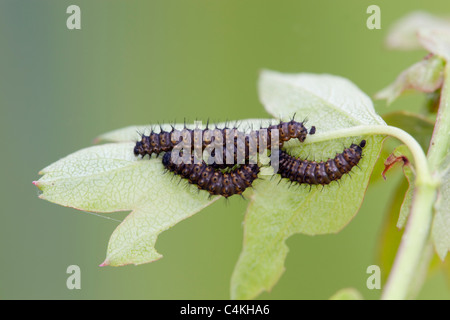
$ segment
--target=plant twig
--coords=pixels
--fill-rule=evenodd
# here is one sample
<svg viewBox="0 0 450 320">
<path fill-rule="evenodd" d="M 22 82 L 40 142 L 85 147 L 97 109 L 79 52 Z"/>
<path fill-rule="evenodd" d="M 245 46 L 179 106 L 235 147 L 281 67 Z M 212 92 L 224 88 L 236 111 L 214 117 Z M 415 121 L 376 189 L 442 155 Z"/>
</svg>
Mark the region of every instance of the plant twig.
<svg viewBox="0 0 450 320">
<path fill-rule="evenodd" d="M 419 183 L 416 187 L 415 193 L 412 204 L 410 218 L 401 242 L 395 262 L 382 296 L 383 299 L 403 299 L 408 296 L 413 277 L 418 270 L 419 263 L 421 259 L 426 253 L 425 247 L 428 236 L 430 232 L 432 217 L 432 209 L 437 194 L 438 184 Z M 437 175 L 436 181 L 438 178 L 439 167 L 449 151 L 450 113 L 450 67 L 448 62 L 445 68 L 445 78 L 441 96 L 439 108 L 434 130 L 428 153 L 427 161 L 429 169 L 433 175 Z"/>
<path fill-rule="evenodd" d="M 334 133 L 329 138 L 326 133 L 309 138 L 311 143 L 332 138 L 336 138 L 361 135 L 376 134 L 391 136 L 396 138 L 408 146 L 413 156 L 416 170 L 415 191 L 408 222 L 389 278 L 382 295 L 382 299 L 405 299 L 415 274 L 419 268 L 423 253 L 426 246 L 430 229 L 432 217 L 432 209 L 436 195 L 438 184 L 431 174 L 427 158 L 419 144 L 413 137 L 406 132 L 398 128 L 389 126 L 363 126 L 340 130 Z"/>
</svg>

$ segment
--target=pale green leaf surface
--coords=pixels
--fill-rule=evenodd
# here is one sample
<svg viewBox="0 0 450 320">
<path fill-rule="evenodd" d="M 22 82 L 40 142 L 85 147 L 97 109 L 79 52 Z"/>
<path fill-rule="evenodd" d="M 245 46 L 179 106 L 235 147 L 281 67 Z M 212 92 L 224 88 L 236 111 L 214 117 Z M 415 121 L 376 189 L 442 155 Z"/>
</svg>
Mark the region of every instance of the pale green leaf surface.
<svg viewBox="0 0 450 320">
<path fill-rule="evenodd" d="M 358 125 L 384 125 L 385 123 L 375 111 L 371 99 L 354 84 L 346 78 L 327 74 L 311 74 L 307 73 L 293 74 L 288 74 L 265 70 L 260 74 L 259 87 L 259 97 L 267 112 L 276 118 L 289 119 L 295 113 L 297 119 L 308 118 L 308 124 L 316 126 L 318 134 Z"/>
<path fill-rule="evenodd" d="M 154 248 L 158 234 L 199 211 L 221 197 L 210 198 L 207 191 L 198 191 L 196 187 L 191 185 L 170 173 L 165 173 L 160 159 L 146 157 L 142 159 L 133 154 L 134 143 L 139 139 L 142 133 L 148 134 L 152 130 L 158 133 L 161 127 L 169 132 L 172 128 L 170 124 L 156 125 L 129 126 L 100 135 L 95 141 L 109 141 L 118 142 L 87 148 L 76 152 L 52 164 L 41 171 L 42 177 L 36 184 L 42 192 L 41 198 L 58 204 L 92 212 L 108 212 L 133 210 L 114 232 L 109 241 L 106 260 L 102 265 L 112 265 L 139 264 L 153 261 L 161 257 Z M 217 123 L 218 127 L 238 125 L 243 131 L 264 127 L 276 122 L 274 119 L 251 119 L 230 123 Z M 189 128 L 204 128 L 206 124 L 197 123 L 185 125 Z M 182 130 L 185 124 L 175 124 L 175 128 Z"/>
<path fill-rule="evenodd" d="M 367 142 L 359 168 L 355 167 L 349 175 L 345 175 L 342 179 L 327 186 L 307 187 L 292 184 L 285 179 L 280 180 L 279 176 L 254 183 L 254 191 L 245 217 L 243 250 L 233 273 L 231 287 L 231 297 L 235 299 L 252 299 L 264 290 L 269 291 L 278 280 L 284 270 L 284 263 L 288 250 L 285 240 L 295 233 L 314 235 L 338 232 L 349 223 L 361 206 L 373 167 L 381 150 L 383 135 L 352 137 L 334 140 L 332 135 L 318 143 L 288 144 L 287 149 L 293 155 L 311 159 L 321 160 L 332 158 L 352 143 L 358 143 L 364 138 Z M 347 80 L 336 76 L 303 74 L 295 75 L 264 71 L 260 80 L 260 98 L 268 112 L 281 118 L 290 118 L 293 113 L 297 113 L 297 117 L 308 116 L 309 124 L 317 127 L 316 135 L 358 125 L 385 125 L 384 121 L 374 111 L 372 101 L 353 84 Z"/>
<path fill-rule="evenodd" d="M 436 56 L 431 57 L 416 63 L 402 72 L 393 83 L 375 94 L 375 99 L 386 99 L 388 104 L 390 104 L 404 92 L 408 90 L 415 90 L 422 92 L 431 93 L 438 89 L 442 86 L 444 77 L 444 66 L 445 62 L 440 58 Z"/>
<path fill-rule="evenodd" d="M 179 184 L 179 179 L 170 174 L 165 174 L 160 159 L 138 159 L 132 152 L 134 144 L 130 142 L 124 143 L 114 143 L 86 148 L 72 154 L 58 161 L 42 170 L 43 177 L 35 183 L 42 192 L 40 198 L 62 205 L 93 212 L 107 212 L 133 210 L 114 232 L 109 242 L 106 260 L 102 265 L 112 265 L 139 264 L 153 261 L 161 257 L 154 247 L 158 234 L 197 212 L 221 197 L 209 198 L 208 192 L 198 192 L 196 186 L 189 186 L 184 180 Z"/>
<path fill-rule="evenodd" d="M 450 248 L 450 170 L 447 165 L 450 165 L 450 156 L 447 156 L 446 161 L 444 161 L 445 168 L 444 166 L 443 174 L 437 200 L 435 206 L 435 214 L 432 226 L 431 234 L 436 251 L 440 258 L 444 260 Z"/>
<path fill-rule="evenodd" d="M 418 31 L 418 39 L 422 46 L 430 52 L 446 60 L 447 62 L 450 61 L 450 27 L 437 27 L 433 28 L 423 28 Z"/>
<path fill-rule="evenodd" d="M 422 46 L 418 38 L 418 33 L 420 29 L 431 28 L 450 29 L 450 18 L 437 16 L 423 11 L 417 11 L 410 13 L 398 20 L 395 24 L 390 27 L 386 41 L 387 46 L 392 49 L 409 50 L 420 49 Z"/>
<path fill-rule="evenodd" d="M 279 175 L 265 181 L 255 181 L 254 190 L 246 215 L 244 225 L 244 246 L 232 278 L 232 297 L 238 299 L 252 299 L 264 290 L 269 291 L 278 280 L 284 270 L 284 263 L 288 250 L 285 240 L 295 233 L 301 233 L 311 235 L 337 233 L 350 222 L 360 208 L 374 164 L 378 156 L 381 145 L 379 136 L 367 137 L 368 146 L 363 150 L 364 158 L 359 164 L 360 170 L 356 166 L 350 175 L 346 175 L 339 181 L 324 187 L 320 186 L 307 187 L 292 184 L 285 179 L 280 180 Z"/>
</svg>

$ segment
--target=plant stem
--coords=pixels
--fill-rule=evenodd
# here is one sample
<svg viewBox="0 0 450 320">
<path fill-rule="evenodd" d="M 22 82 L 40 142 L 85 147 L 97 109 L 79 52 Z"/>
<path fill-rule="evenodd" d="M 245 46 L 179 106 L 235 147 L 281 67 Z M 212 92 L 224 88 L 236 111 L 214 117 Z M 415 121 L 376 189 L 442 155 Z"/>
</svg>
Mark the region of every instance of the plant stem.
<svg viewBox="0 0 450 320">
<path fill-rule="evenodd" d="M 434 185 L 434 183 L 429 170 L 427 158 L 418 142 L 408 133 L 396 127 L 384 125 L 372 125 L 370 126 L 357 126 L 327 133 L 317 134 L 314 136 L 309 136 L 305 143 L 316 143 L 322 141 L 330 140 L 352 136 L 376 135 L 374 134 L 391 136 L 396 138 L 401 141 L 406 145 L 407 145 L 413 155 L 416 169 L 416 184 Z"/>
<path fill-rule="evenodd" d="M 431 168 L 438 169 L 442 162 L 449 152 L 450 146 L 450 141 L 449 137 L 450 133 L 450 65 L 448 62 L 445 68 L 445 81 L 441 93 L 440 103 L 432 138 L 428 152 L 428 161 Z"/>
<path fill-rule="evenodd" d="M 408 146 L 413 156 L 416 170 L 415 190 L 408 221 L 397 255 L 386 285 L 382 295 L 382 299 L 405 299 L 408 295 L 411 284 L 418 269 L 426 246 L 431 225 L 432 217 L 432 209 L 436 196 L 438 184 L 432 176 L 430 172 L 428 161 L 422 149 L 416 140 L 406 132 L 398 128 L 389 126 L 377 126 L 354 127 L 336 132 L 332 132 L 332 137 L 325 133 L 319 136 L 310 138 L 310 142 L 316 142 L 320 140 L 326 140 L 330 138 L 337 138 L 351 136 L 374 134 L 386 135 L 394 137 L 398 139 Z"/>
<path fill-rule="evenodd" d="M 410 218 L 406 229 L 392 270 L 382 296 L 383 299 L 403 299 L 407 297 L 411 286 L 412 280 L 419 265 L 420 260 L 426 253 L 426 242 L 430 232 L 432 217 L 432 209 L 437 193 L 437 186 L 429 185 L 426 184 L 417 186 L 412 205 Z M 428 152 L 428 163 L 430 171 L 436 175 L 439 171 L 439 167 L 448 153 L 450 142 L 449 138 L 450 126 L 450 66 L 447 62 L 445 69 L 445 78 L 443 87 L 441 93 L 441 98 L 437 117 L 432 138 Z"/>
<path fill-rule="evenodd" d="M 408 295 L 411 283 L 418 269 L 427 241 L 431 225 L 432 217 L 432 207 L 434 203 L 437 191 L 435 186 L 427 185 L 416 186 L 409 217 L 397 254 L 396 258 L 384 290 L 382 295 L 382 299 L 391 300 L 405 299 Z"/>
</svg>

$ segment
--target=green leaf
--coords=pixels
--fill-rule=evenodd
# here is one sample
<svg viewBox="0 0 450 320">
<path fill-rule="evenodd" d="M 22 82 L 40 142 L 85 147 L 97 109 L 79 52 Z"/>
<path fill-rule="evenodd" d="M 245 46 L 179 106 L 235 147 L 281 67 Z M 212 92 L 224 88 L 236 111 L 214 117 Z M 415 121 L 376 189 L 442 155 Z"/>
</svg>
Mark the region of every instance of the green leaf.
<svg viewBox="0 0 450 320">
<path fill-rule="evenodd" d="M 404 195 L 402 204 L 400 210 L 399 216 L 397 224 L 397 228 L 403 228 L 409 215 L 411 207 L 415 186 L 414 183 L 415 176 L 414 171 L 408 159 L 411 159 L 412 157 L 410 151 L 406 145 L 400 145 L 392 153 L 394 157 L 407 159 L 408 160 L 400 160 L 403 162 L 402 169 L 403 167 L 403 172 L 408 183 L 408 187 Z"/>
<path fill-rule="evenodd" d="M 287 144 L 286 149 L 293 155 L 321 160 L 333 157 L 351 144 L 366 139 L 367 144 L 363 151 L 363 158 L 357 168 L 337 182 L 324 187 L 320 186 L 309 187 L 299 186 L 277 176 L 265 181 L 257 181 L 245 218 L 244 229 L 244 243 L 242 251 L 232 276 L 231 295 L 232 299 L 252 299 L 265 290 L 270 291 L 284 271 L 284 263 L 288 250 L 285 242 L 292 234 L 301 233 L 311 235 L 334 233 L 338 232 L 348 224 L 358 211 L 362 203 L 372 170 L 380 152 L 383 136 L 378 135 L 337 139 L 332 135 L 337 130 L 357 125 L 386 124 L 375 112 L 371 100 L 353 84 L 347 80 L 336 76 L 304 74 L 295 75 L 264 71 L 260 80 L 260 98 L 268 112 L 283 118 L 290 118 L 294 112 L 298 115 L 307 115 L 310 124 L 317 127 L 314 143 L 307 139 L 304 144 Z"/>
<path fill-rule="evenodd" d="M 450 158 L 449 154 L 443 164 L 442 177 L 440 188 L 439 188 L 437 200 L 435 206 L 435 213 L 431 231 L 431 235 L 437 253 L 443 262 L 450 248 L 450 167 L 449 169 L 450 162 Z"/>
<path fill-rule="evenodd" d="M 96 142 L 109 141 L 117 142 L 84 149 L 74 153 L 52 164 L 41 171 L 42 176 L 35 184 L 42 192 L 40 198 L 62 205 L 86 211 L 97 212 L 132 211 L 113 233 L 109 241 L 106 259 L 101 265 L 119 266 L 129 264 L 140 264 L 154 261 L 162 257 L 155 249 L 155 243 L 158 235 L 182 220 L 191 216 L 221 197 L 210 197 L 208 192 L 199 190 L 173 174 L 165 172 L 160 159 L 152 158 L 141 159 L 133 154 L 134 142 L 140 138 L 140 133 L 150 132 L 152 126 L 148 126 L 131 126 L 106 133 L 97 138 Z M 274 119 L 251 119 L 239 121 L 238 125 L 245 131 L 274 123 Z M 171 125 L 165 124 L 161 126 L 165 130 L 171 130 Z M 177 129 L 183 129 L 185 124 L 174 124 Z M 153 126 L 154 131 L 159 131 L 160 126 Z M 219 122 L 218 127 L 226 125 Z M 194 128 L 196 124 L 187 126 Z M 205 125 L 198 124 L 201 129 Z"/>
<path fill-rule="evenodd" d="M 430 52 L 446 60 L 447 62 L 450 61 L 450 26 L 445 27 L 437 27 L 423 28 L 418 31 L 418 38 L 422 46 Z"/>
<path fill-rule="evenodd" d="M 375 94 L 375 99 L 386 99 L 388 104 L 390 104 L 404 92 L 408 90 L 415 90 L 420 92 L 431 93 L 435 91 L 441 87 L 443 83 L 444 75 L 443 76 L 445 62 L 439 56 L 431 56 L 413 65 L 401 73 L 392 84 Z"/>
<path fill-rule="evenodd" d="M 441 17 L 422 11 L 417 11 L 410 13 L 398 20 L 395 24 L 390 27 L 386 41 L 387 46 L 392 49 L 403 50 L 411 50 L 420 49 L 422 46 L 418 38 L 418 33 L 421 29 L 428 28 L 450 28 L 450 19 Z"/>
<path fill-rule="evenodd" d="M 382 174 L 386 180 L 386 172 L 392 169 L 397 163 L 401 163 L 404 174 L 408 183 L 408 187 L 404 194 L 403 201 L 400 210 L 397 226 L 399 229 L 403 227 L 406 221 L 410 211 L 415 187 L 414 184 L 415 172 L 411 165 L 410 160 L 412 157 L 411 153 L 406 145 L 400 145 L 387 157 L 384 163 L 385 168 Z"/>
<path fill-rule="evenodd" d="M 371 99 L 349 80 L 338 76 L 326 74 L 311 74 L 307 73 L 295 74 L 285 74 L 273 71 L 265 70 L 260 74 L 259 87 L 259 97 L 267 112 L 276 118 L 283 119 L 289 119 L 294 114 L 299 118 L 303 117 L 308 119 L 308 123 L 316 126 L 318 134 L 358 125 L 385 125 L 384 121 L 375 111 Z"/>
<path fill-rule="evenodd" d="M 62 205 L 93 212 L 132 211 L 113 233 L 109 242 L 106 260 L 102 265 L 118 266 L 128 264 L 141 264 L 159 259 L 161 256 L 154 247 L 158 234 L 199 211 L 220 197 L 210 198 L 206 192 L 199 193 L 195 187 L 189 186 L 183 181 L 178 185 L 178 179 L 169 174 L 165 174 L 160 159 L 138 159 L 132 152 L 135 143 L 125 142 L 108 144 L 86 148 L 72 154 L 52 164 L 41 171 L 42 177 L 35 183 L 42 192 L 40 198 Z"/>
<path fill-rule="evenodd" d="M 354 288 L 344 288 L 335 293 L 334 295 L 330 297 L 330 300 L 363 300 L 363 298 L 360 292 Z"/>
</svg>

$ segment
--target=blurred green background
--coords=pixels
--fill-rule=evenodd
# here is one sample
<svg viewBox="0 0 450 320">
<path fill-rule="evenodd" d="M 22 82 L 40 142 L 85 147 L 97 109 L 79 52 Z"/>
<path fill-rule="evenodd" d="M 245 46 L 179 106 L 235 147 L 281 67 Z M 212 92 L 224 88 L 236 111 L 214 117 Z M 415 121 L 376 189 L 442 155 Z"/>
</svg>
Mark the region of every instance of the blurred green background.
<svg viewBox="0 0 450 320">
<path fill-rule="evenodd" d="M 107 243 L 118 222 L 57 205 L 38 199 L 38 189 L 30 183 L 39 178 L 38 172 L 51 163 L 75 151 L 91 145 L 94 138 L 104 132 L 131 125 L 199 119 L 218 121 L 269 116 L 258 101 L 256 86 L 259 70 L 264 68 L 287 72 L 331 73 L 349 78 L 370 96 L 394 80 L 398 73 L 424 56 L 425 51 L 405 52 L 388 51 L 383 45 L 389 26 L 397 19 L 414 10 L 424 10 L 437 14 L 450 13 L 450 3 L 441 0 L 431 1 L 323 1 L 202 0 L 136 1 L 30 1 L 2 0 L 0 4 L 0 71 L 1 139 L 3 181 L 1 185 L 2 215 L 0 234 L 0 299 L 229 299 L 230 277 L 242 247 L 243 219 L 247 202 L 241 199 L 221 200 L 162 234 L 157 243 L 157 249 L 165 257 L 149 265 L 98 268 L 105 256 Z M 368 299 L 379 299 L 380 290 L 368 290 L 366 268 L 376 262 L 376 245 L 390 193 L 401 177 L 395 174 L 370 186 L 361 211 L 340 234 L 313 237 L 296 234 L 287 241 L 290 249 L 286 263 L 286 271 L 271 293 L 262 293 L 260 299 L 326 299 L 343 287 L 355 287 Z M 441 274 L 435 274 L 427 280 L 418 298 L 449 299 L 450 293 Z M 81 30 L 68 30 L 66 9 L 71 3 L 81 7 Z M 376 3 L 381 9 L 381 30 L 368 30 L 366 7 Z M 73 264 L 81 267 L 81 290 L 68 290 L 66 268 Z M 389 110 L 420 107 L 424 97 L 415 94 L 398 100 Z M 376 110 L 383 115 L 387 110 L 384 101 L 375 101 Z M 127 213 L 115 213 L 108 216 L 121 221 Z"/>
</svg>

